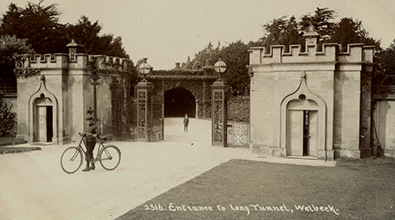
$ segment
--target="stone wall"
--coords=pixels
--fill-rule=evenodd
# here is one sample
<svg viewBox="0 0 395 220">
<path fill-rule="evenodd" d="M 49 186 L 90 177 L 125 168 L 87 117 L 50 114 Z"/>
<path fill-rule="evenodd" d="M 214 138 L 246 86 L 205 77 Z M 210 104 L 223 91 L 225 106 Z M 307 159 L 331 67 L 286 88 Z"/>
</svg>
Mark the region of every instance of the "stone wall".
<svg viewBox="0 0 395 220">
<path fill-rule="evenodd" d="M 381 149 L 386 157 L 395 157 L 395 103 L 395 99 L 389 99 L 385 100 L 377 100 L 374 105 L 374 112 L 373 121 L 374 123 L 373 138 L 375 146 L 380 146 Z"/>
<path fill-rule="evenodd" d="M 372 131 L 372 135 L 374 150 L 375 155 L 384 155 L 387 157 L 395 157 L 395 86 L 390 84 L 374 88 L 373 102 L 372 107 L 373 111 L 372 124 L 373 128 Z"/>
</svg>

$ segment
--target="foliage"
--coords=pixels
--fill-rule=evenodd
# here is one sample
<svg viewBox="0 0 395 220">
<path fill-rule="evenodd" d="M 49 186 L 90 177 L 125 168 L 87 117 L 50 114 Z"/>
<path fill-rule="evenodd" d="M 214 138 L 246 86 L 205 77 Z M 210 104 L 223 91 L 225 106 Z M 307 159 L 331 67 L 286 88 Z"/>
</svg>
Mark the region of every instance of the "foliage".
<svg viewBox="0 0 395 220">
<path fill-rule="evenodd" d="M 193 69 L 200 69 L 209 64 L 213 65 L 212 64 L 213 59 L 214 60 L 218 60 L 220 48 L 220 44 L 218 42 L 218 45 L 215 49 L 211 42 L 202 50 L 195 54 L 195 57 L 193 61 L 194 62 Z"/>
<path fill-rule="evenodd" d="M 376 79 L 375 77 L 374 83 L 379 86 L 384 85 L 394 85 L 395 81 L 395 39 L 394 39 L 392 44 L 386 49 L 379 52 L 378 52 L 376 56 L 378 61 L 375 67 L 375 73 Z"/>
<path fill-rule="evenodd" d="M 27 39 L 27 44 L 31 44 L 36 53 L 42 54 L 47 53 L 68 53 L 66 46 L 73 39 L 78 43 L 84 45 L 85 52 L 91 54 L 99 54 L 124 58 L 129 57 L 124 50 L 121 37 L 115 37 L 111 34 L 105 34 L 101 36 L 99 34 L 102 28 L 97 21 L 92 23 L 88 17 L 84 16 L 75 24 L 60 24 L 59 21 L 60 12 L 57 8 L 57 4 L 53 4 L 46 6 L 42 5 L 43 0 L 40 0 L 38 4 L 30 3 L 25 8 L 17 7 L 15 4 L 11 3 L 8 10 L 3 16 L 1 20 L 0 35 L 8 35 L 23 39 Z"/>
<path fill-rule="evenodd" d="M 314 11 L 314 15 L 307 14 L 303 16 L 302 16 L 301 20 L 299 23 L 300 29 L 305 32 L 308 28 L 310 24 L 312 24 L 317 32 L 318 32 L 323 40 L 325 40 L 329 39 L 335 26 L 335 22 L 333 20 L 336 14 L 336 12 L 327 8 L 320 8 L 316 7 L 318 8 Z"/>
<path fill-rule="evenodd" d="M 345 52 L 347 44 L 356 43 L 363 43 L 366 45 L 372 45 L 376 46 L 376 50 L 380 50 L 380 41 L 377 41 L 370 37 L 368 33 L 362 26 L 362 22 L 357 20 L 353 20 L 352 18 L 342 18 L 339 23 L 338 23 L 333 27 L 333 31 L 331 32 L 330 37 L 326 42 L 338 43 L 342 45 L 343 50 Z"/>
<path fill-rule="evenodd" d="M 294 16 L 288 19 L 284 15 L 283 17 L 275 19 L 271 22 L 266 23 L 263 27 L 265 34 L 260 40 L 263 42 L 263 46 L 267 48 L 271 45 L 285 45 L 288 50 L 288 46 L 292 44 L 302 44 L 303 42 L 299 34 L 298 28 L 298 24 Z"/>
<path fill-rule="evenodd" d="M 240 40 L 230 43 L 228 46 L 220 48 L 220 42 L 215 49 L 210 42 L 205 49 L 195 54 L 195 57 L 193 61 L 195 68 L 205 68 L 209 65 L 213 65 L 220 58 L 225 62 L 227 66 L 227 70 L 223 75 L 223 80 L 236 91 L 238 90 L 243 91 L 244 87 L 248 85 L 250 80 L 248 75 L 248 71 L 246 67 L 248 63 L 248 49 L 255 44 L 246 44 Z M 204 65 L 200 65 L 203 63 Z"/>
<path fill-rule="evenodd" d="M 4 103 L 0 100 L 0 137 L 6 137 L 15 136 L 16 119 L 16 113 L 11 111 L 12 107 L 13 107 L 12 104 L 8 104 Z"/>
<path fill-rule="evenodd" d="M 249 96 L 237 96 L 233 97 L 229 97 L 228 102 L 227 112 L 228 118 L 226 118 L 230 121 L 245 122 L 249 122 L 250 116 L 249 112 L 250 110 L 250 100 Z"/>
<path fill-rule="evenodd" d="M 102 28 L 97 22 L 92 23 L 87 16 L 82 16 L 79 20 L 75 25 L 67 24 L 66 27 L 69 39 L 73 39 L 84 46 L 84 52 L 88 54 L 100 54 L 117 57 L 124 58 L 129 58 L 124 49 L 122 45 L 122 37 L 115 37 L 111 34 L 105 34 L 102 36 L 98 36 Z"/>
<path fill-rule="evenodd" d="M 223 80 L 236 91 L 238 90 L 243 91 L 244 87 L 250 84 L 250 78 L 248 74 L 248 70 L 246 66 L 248 65 L 248 52 L 249 46 L 239 40 L 231 43 L 226 47 L 222 48 L 220 52 L 221 59 L 225 62 L 227 66 L 227 70 L 223 75 Z"/>
<path fill-rule="evenodd" d="M 65 38 L 64 30 L 64 26 L 58 23 L 60 13 L 56 7 L 58 5 L 54 4 L 47 6 L 40 5 L 43 1 L 42 0 L 37 4 L 29 2 L 26 8 L 21 8 L 12 3 L 10 4 L 7 12 L 3 15 L 2 22 L 0 29 L 0 35 L 8 35 L 12 36 L 15 35 L 19 38 L 23 39 L 27 39 L 27 43 L 31 45 L 37 53 L 47 53 L 66 52 L 65 46 L 69 41 Z M 59 51 L 60 48 L 65 48 L 63 51 Z"/>
<path fill-rule="evenodd" d="M 5 35 L 7 36 L 0 36 L 0 78 L 5 79 L 11 79 L 15 78 L 15 74 L 17 77 L 24 76 L 33 75 L 38 74 L 39 70 L 23 68 L 14 69 L 16 63 L 21 62 L 23 63 L 25 59 L 25 54 L 33 53 L 34 51 L 29 44 L 27 46 L 27 39 L 19 39 L 15 36 L 11 36 Z"/>
</svg>

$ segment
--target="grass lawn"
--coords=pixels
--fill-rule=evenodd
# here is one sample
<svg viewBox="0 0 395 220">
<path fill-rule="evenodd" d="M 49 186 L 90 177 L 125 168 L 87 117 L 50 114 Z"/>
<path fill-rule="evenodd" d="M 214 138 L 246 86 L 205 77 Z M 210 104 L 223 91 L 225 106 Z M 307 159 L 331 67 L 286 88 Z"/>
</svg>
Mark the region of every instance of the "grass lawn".
<svg viewBox="0 0 395 220">
<path fill-rule="evenodd" d="M 126 213 L 117 219 L 395 219 L 395 158 L 378 158 L 376 159 L 346 160 L 340 160 L 335 167 L 317 167 L 281 164 L 242 160 L 232 160 L 217 167 L 185 183 L 180 185 Z"/>
</svg>

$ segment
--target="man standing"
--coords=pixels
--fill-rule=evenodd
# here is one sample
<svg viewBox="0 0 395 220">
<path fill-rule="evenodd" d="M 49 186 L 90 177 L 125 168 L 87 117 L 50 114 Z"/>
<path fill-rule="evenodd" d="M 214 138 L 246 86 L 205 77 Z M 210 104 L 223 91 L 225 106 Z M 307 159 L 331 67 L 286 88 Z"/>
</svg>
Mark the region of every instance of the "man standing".
<svg viewBox="0 0 395 220">
<path fill-rule="evenodd" d="M 86 134 L 86 147 L 87 149 L 85 159 L 86 157 L 86 164 L 87 162 L 86 168 L 81 171 L 85 171 L 84 172 L 91 170 L 94 170 L 95 168 L 94 160 L 93 155 L 93 151 L 95 147 L 96 143 L 96 138 L 100 133 L 100 132 L 94 121 L 94 117 L 90 116 L 87 118 L 89 127 L 88 126 L 88 131 Z M 91 166 L 88 165 L 91 163 Z"/>
<path fill-rule="evenodd" d="M 184 132 L 188 132 L 188 129 L 189 119 L 187 114 L 185 114 L 185 117 L 183 122 L 184 124 Z"/>
</svg>

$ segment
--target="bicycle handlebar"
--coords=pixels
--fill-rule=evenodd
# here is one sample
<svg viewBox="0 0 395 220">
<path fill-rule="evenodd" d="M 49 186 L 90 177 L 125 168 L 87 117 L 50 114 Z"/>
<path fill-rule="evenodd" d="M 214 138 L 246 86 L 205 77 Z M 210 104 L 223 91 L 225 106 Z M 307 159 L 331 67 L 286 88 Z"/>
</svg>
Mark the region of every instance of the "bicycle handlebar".
<svg viewBox="0 0 395 220">
<path fill-rule="evenodd" d="M 88 135 L 92 135 L 92 136 L 100 138 L 98 134 L 94 134 L 85 132 L 79 132 L 79 135 L 82 137 L 86 137 Z"/>
<path fill-rule="evenodd" d="M 109 137 L 107 136 L 109 135 L 101 136 L 97 134 L 94 134 L 86 132 L 79 132 L 78 134 L 82 137 L 86 137 L 88 135 L 93 135 L 91 136 L 96 137 L 101 141 L 107 141 Z"/>
</svg>

